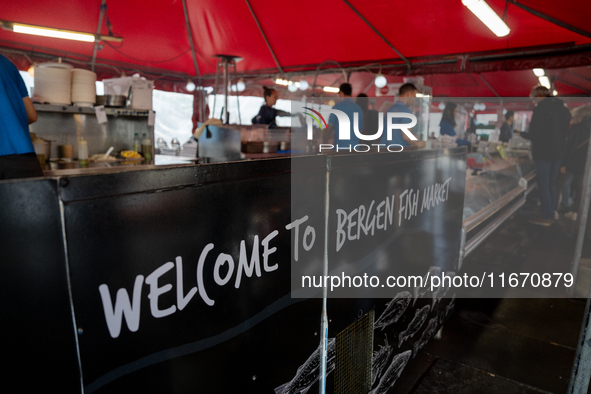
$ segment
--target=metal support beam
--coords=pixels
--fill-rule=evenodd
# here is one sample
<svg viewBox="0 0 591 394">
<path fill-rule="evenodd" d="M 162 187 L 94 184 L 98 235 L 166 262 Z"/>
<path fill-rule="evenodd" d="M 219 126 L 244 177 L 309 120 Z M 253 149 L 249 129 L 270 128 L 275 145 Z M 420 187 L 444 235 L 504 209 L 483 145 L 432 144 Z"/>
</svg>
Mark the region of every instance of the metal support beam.
<svg viewBox="0 0 591 394">
<path fill-rule="evenodd" d="M 410 73 L 411 68 L 411 64 L 409 60 L 400 53 L 376 28 L 347 0 L 343 0 L 345 4 L 351 8 L 355 14 L 371 28 L 390 48 L 406 63 L 407 68 L 407 72 Z"/>
<path fill-rule="evenodd" d="M 534 15 L 552 23 L 556 25 L 571 31 L 586 37 L 591 38 L 591 33 L 580 29 L 561 21 L 541 12 L 527 6 L 519 3 L 515 0 L 505 0 L 516 6 Z"/>
<path fill-rule="evenodd" d="M 491 92 L 496 95 L 494 96 L 501 97 L 490 84 L 481 74 L 478 74 L 479 77 L 491 91 Z"/>
<path fill-rule="evenodd" d="M 187 8 L 186 4 L 186 0 L 182 0 L 184 15 L 188 37 L 194 65 L 196 76 L 200 79 L 201 76 L 200 73 L 196 57 L 196 54 L 194 45 L 193 41 L 192 32 L 189 21 Z"/>
<path fill-rule="evenodd" d="M 580 90 L 585 92 L 589 94 L 591 91 L 588 90 L 576 85 L 566 81 L 558 77 L 554 76 L 550 76 L 551 78 L 564 84 Z"/>
<path fill-rule="evenodd" d="M 102 2 L 100 6 L 100 12 L 98 25 L 97 30 L 97 35 L 100 35 L 100 32 L 104 15 L 104 14 L 106 10 L 106 0 L 102 0 Z M 91 65 L 91 69 L 94 73 L 95 69 L 95 64 L 98 47 L 98 42 L 99 41 L 95 40 Z"/>
<path fill-rule="evenodd" d="M 579 339 L 569 386 L 567 394 L 587 394 L 591 375 L 591 322 L 590 318 L 591 306 L 591 290 L 590 288 L 587 298 L 586 310 Z M 573 278 L 573 285 L 570 291 L 570 296 L 574 296 L 574 290 L 576 286 L 585 235 L 589 206 L 591 203 L 591 144 L 588 144 L 587 155 L 587 160 L 584 173 L 583 198 L 579 207 L 578 217 L 579 217 L 577 240 L 575 248 L 575 252 L 572 270 Z"/>
<path fill-rule="evenodd" d="M 270 44 L 263 30 L 253 9 L 250 4 L 249 0 L 245 0 L 246 3 L 261 34 L 274 60 L 281 75 L 282 76 L 284 75 L 283 70 Z"/>
</svg>

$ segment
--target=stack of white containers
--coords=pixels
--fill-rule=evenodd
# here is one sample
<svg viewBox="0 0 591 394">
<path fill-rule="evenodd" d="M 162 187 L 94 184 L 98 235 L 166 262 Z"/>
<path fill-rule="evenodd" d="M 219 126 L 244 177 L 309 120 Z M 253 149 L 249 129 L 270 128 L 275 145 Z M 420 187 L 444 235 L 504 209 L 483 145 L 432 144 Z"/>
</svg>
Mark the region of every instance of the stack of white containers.
<svg viewBox="0 0 591 394">
<path fill-rule="evenodd" d="M 89 107 L 95 103 L 96 97 L 96 84 L 97 74 L 91 71 L 83 69 L 73 69 L 71 76 L 71 100 L 76 106 Z"/>
<path fill-rule="evenodd" d="M 53 104 L 66 105 L 71 105 L 71 72 L 72 66 L 65 63 L 44 63 L 36 66 L 34 73 L 34 95 L 37 101 Z"/>
<path fill-rule="evenodd" d="M 36 100 L 40 102 L 61 105 L 69 105 L 73 102 L 75 105 L 88 107 L 94 105 L 96 98 L 96 73 L 82 69 L 73 69 L 70 64 L 62 63 L 44 63 L 36 66 L 34 73 L 34 96 Z"/>
</svg>

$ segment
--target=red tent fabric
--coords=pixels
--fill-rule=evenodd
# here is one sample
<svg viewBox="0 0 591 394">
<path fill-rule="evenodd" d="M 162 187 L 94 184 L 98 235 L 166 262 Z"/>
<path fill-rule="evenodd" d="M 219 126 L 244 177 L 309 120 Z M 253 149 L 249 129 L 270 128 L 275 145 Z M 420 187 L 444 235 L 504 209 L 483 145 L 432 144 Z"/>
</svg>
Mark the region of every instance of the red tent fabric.
<svg viewBox="0 0 591 394">
<path fill-rule="evenodd" d="M 106 14 L 113 33 L 124 38 L 123 44 L 103 42 L 97 53 L 97 70 L 102 77 L 135 71 L 171 83 L 199 75 L 211 78 L 216 72 L 216 54 L 229 54 L 243 57 L 236 67 L 242 76 L 272 77 L 282 71 L 298 75 L 313 72 L 324 61 L 335 60 L 345 67 L 370 66 L 375 73 L 381 64 L 383 73 L 398 76 L 413 74 L 437 75 L 444 73 L 458 73 L 455 86 L 469 85 L 474 78 L 480 93 L 493 94 L 476 75 L 480 73 L 487 79 L 505 78 L 505 86 L 522 79 L 522 74 L 506 74 L 510 70 L 529 70 L 534 67 L 557 68 L 581 67 L 591 64 L 591 6 L 587 0 L 570 0 L 568 4 L 547 0 L 488 0 L 488 4 L 501 16 L 505 15 L 511 34 L 499 39 L 458 0 L 395 2 L 388 0 L 303 0 L 296 2 L 261 0 L 185 0 L 199 71 L 195 69 L 181 0 L 108 1 Z M 95 33 L 98 25 L 101 0 L 33 0 L 26 2 L 4 1 L 0 7 L 0 19 L 11 21 Z M 21 55 L 26 54 L 34 60 L 63 56 L 78 66 L 88 66 L 92 59 L 93 44 L 24 35 L 0 29 L 0 50 L 9 51 L 20 68 L 27 69 L 29 61 Z M 561 77 L 566 87 L 574 76 L 562 72 Z M 100 34 L 109 34 L 106 17 Z M 581 95 L 589 92 L 585 88 L 578 90 Z M 398 53 L 410 62 L 410 69 Z"/>
</svg>

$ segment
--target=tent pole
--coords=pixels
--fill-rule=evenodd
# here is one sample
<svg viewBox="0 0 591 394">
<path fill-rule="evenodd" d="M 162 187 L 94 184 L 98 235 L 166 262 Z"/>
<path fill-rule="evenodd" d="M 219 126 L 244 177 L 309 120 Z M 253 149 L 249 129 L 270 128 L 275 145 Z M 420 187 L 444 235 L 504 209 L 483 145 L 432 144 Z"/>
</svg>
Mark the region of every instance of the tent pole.
<svg viewBox="0 0 591 394">
<path fill-rule="evenodd" d="M 273 58 L 282 77 L 283 77 L 284 73 L 282 68 L 269 42 L 256 16 L 253 9 L 250 4 L 249 0 L 245 0 L 246 3 L 261 34 Z"/>
<path fill-rule="evenodd" d="M 97 30 L 97 35 L 100 35 L 100 32 L 104 15 L 104 13 L 106 9 L 106 0 L 102 0 L 102 2 L 100 6 L 100 12 L 98 25 Z M 98 47 L 98 42 L 99 41 L 95 40 L 94 45 L 92 60 L 91 67 L 91 69 L 94 73 L 95 69 L 95 64 Z"/>
<path fill-rule="evenodd" d="M 343 0 L 345 4 L 351 8 L 355 14 L 371 28 L 390 48 L 406 63 L 407 69 L 407 73 L 410 74 L 411 66 L 411 62 L 398 51 L 373 25 L 347 0 Z"/>
<path fill-rule="evenodd" d="M 200 77 L 201 79 L 201 77 L 196 57 L 196 54 L 193 40 L 192 36 L 192 32 L 189 21 L 187 8 L 186 4 L 186 0 L 182 0 L 183 9 L 184 11 L 184 15 L 186 26 L 192 57 L 196 75 L 197 76 L 199 80 L 199 84 L 201 85 Z"/>
<path fill-rule="evenodd" d="M 575 27 L 571 25 L 561 21 L 541 12 L 520 3 L 515 0 L 505 0 L 510 3 L 536 16 L 552 23 L 556 25 L 576 33 L 586 37 L 591 38 L 591 33 L 585 31 Z"/>
</svg>

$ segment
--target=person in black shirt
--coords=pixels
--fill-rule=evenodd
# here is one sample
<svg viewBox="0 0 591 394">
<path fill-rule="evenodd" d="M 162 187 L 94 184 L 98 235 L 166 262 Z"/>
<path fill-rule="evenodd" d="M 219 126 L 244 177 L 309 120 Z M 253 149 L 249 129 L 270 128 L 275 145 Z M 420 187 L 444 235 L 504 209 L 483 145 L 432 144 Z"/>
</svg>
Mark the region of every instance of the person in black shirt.
<svg viewBox="0 0 591 394">
<path fill-rule="evenodd" d="M 505 121 L 501 127 L 500 132 L 499 141 L 504 142 L 509 142 L 513 135 L 514 112 L 515 111 L 507 111 L 505 115 Z"/>
<path fill-rule="evenodd" d="M 377 131 L 379 127 L 379 115 L 378 111 L 369 108 L 368 96 L 364 93 L 360 93 L 357 97 L 356 102 L 361 108 L 364 114 L 364 128 L 361 134 L 370 135 L 374 135 Z"/>
<path fill-rule="evenodd" d="M 528 133 L 521 133 L 522 137 L 531 140 L 531 150 L 536 169 L 538 190 L 540 195 L 541 209 L 541 216 L 530 220 L 534 224 L 546 226 L 550 226 L 554 220 L 558 220 L 557 203 L 556 180 L 561 161 L 564 157 L 566 149 L 566 139 L 570 124 L 571 116 L 570 112 L 563 101 L 551 95 L 550 90 L 543 86 L 536 86 L 530 95 L 536 104 L 532 116 Z"/>
<path fill-rule="evenodd" d="M 273 128 L 277 126 L 275 120 L 276 116 L 288 116 L 292 115 L 288 112 L 280 110 L 273 108 L 278 98 L 277 90 L 267 87 L 263 87 L 264 91 L 264 96 L 265 104 L 261 107 L 259 112 L 252 120 L 252 124 L 265 124 L 269 125 L 269 128 Z"/>
</svg>

